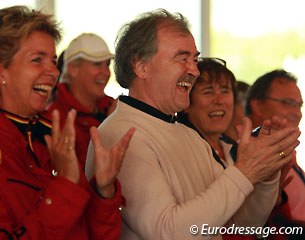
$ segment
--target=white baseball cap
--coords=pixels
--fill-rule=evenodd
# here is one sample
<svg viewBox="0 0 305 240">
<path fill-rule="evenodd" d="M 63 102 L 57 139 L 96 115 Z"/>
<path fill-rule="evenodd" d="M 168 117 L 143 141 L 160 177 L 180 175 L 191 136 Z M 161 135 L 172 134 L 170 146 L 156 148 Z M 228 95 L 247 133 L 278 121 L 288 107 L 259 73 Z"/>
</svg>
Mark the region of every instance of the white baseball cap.
<svg viewBox="0 0 305 240">
<path fill-rule="evenodd" d="M 114 57 L 114 54 L 111 53 L 105 41 L 99 36 L 95 34 L 91 33 L 84 33 L 73 39 L 67 49 L 65 50 L 64 57 L 64 63 L 66 64 L 76 59 L 81 58 L 89 61 L 98 62 L 104 61 L 110 59 Z"/>
</svg>

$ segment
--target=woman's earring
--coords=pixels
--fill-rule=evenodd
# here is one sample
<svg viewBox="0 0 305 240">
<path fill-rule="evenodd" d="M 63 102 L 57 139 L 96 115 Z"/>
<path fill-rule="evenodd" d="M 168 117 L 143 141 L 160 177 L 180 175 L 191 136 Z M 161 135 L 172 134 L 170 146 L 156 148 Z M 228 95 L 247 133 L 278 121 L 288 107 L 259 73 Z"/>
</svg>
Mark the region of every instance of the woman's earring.
<svg viewBox="0 0 305 240">
<path fill-rule="evenodd" d="M 4 79 L 1 84 L 4 86 L 6 85 L 6 81 Z"/>
</svg>

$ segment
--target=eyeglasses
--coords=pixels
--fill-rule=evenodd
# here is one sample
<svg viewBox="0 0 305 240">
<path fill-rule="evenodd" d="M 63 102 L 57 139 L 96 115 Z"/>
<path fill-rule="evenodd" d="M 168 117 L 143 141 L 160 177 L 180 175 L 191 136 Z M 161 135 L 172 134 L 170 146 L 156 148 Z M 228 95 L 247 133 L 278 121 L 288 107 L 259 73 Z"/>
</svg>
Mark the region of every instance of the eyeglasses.
<svg viewBox="0 0 305 240">
<path fill-rule="evenodd" d="M 303 102 L 299 102 L 292 99 L 280 99 L 271 97 L 267 97 L 265 98 L 273 101 L 278 102 L 286 106 L 291 108 L 295 108 L 295 107 L 299 108 L 299 109 L 303 107 Z"/>
<path fill-rule="evenodd" d="M 224 66 L 226 66 L 226 61 L 220 58 L 212 57 L 199 57 L 198 60 L 198 62 L 203 63 L 215 62 L 220 64 Z"/>
</svg>

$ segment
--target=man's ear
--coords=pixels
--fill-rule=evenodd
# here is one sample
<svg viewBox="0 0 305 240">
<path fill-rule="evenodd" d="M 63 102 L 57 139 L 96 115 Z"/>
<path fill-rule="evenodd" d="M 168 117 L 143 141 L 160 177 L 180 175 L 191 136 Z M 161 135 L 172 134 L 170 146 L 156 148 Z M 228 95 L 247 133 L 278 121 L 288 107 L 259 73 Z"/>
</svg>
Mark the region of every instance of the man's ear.
<svg viewBox="0 0 305 240">
<path fill-rule="evenodd" d="M 134 60 L 133 67 L 135 73 L 139 78 L 144 79 L 146 78 L 147 74 L 147 64 L 144 62 L 140 60 Z"/>
</svg>

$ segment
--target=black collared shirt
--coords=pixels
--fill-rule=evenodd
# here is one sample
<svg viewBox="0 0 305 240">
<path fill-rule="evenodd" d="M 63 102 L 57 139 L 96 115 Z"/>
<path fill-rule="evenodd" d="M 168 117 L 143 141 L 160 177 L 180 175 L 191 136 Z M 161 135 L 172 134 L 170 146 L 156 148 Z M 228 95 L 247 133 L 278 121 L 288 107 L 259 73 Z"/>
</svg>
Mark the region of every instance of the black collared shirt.
<svg viewBox="0 0 305 240">
<path fill-rule="evenodd" d="M 125 96 L 121 95 L 123 96 L 119 96 L 119 100 L 129 105 L 130 106 L 135 108 L 152 116 L 160 119 L 169 123 L 175 123 L 176 119 L 175 116 L 171 115 L 168 115 L 153 107 L 141 101 L 136 99 L 129 96 Z"/>
<path fill-rule="evenodd" d="M 34 116 L 32 119 L 22 117 L 7 111 L 0 109 L 8 119 L 12 121 L 12 122 L 27 139 L 30 135 L 30 142 L 35 139 L 39 139 L 37 140 L 44 144 L 45 144 L 44 135 L 51 135 L 52 124 L 49 120 L 39 115 Z"/>
<path fill-rule="evenodd" d="M 30 151 L 33 155 L 35 161 L 38 167 L 40 167 L 40 163 L 35 153 L 33 142 L 36 140 L 45 145 L 45 141 L 44 136 L 47 135 L 51 135 L 51 131 L 52 127 L 51 122 L 47 119 L 39 115 L 37 115 L 32 118 L 31 119 L 22 117 L 10 112 L 0 109 L 0 112 L 4 112 L 2 113 L 15 125 L 25 138 L 28 144 L 28 147 Z"/>
</svg>

